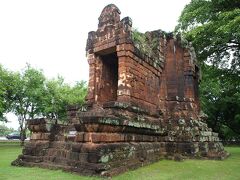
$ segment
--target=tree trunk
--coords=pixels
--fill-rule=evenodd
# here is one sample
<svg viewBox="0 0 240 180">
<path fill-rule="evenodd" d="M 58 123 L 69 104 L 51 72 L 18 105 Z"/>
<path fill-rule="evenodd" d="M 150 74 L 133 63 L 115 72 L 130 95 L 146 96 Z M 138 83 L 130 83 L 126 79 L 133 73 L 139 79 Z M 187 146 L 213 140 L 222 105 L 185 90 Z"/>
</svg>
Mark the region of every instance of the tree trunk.
<svg viewBox="0 0 240 180">
<path fill-rule="evenodd" d="M 22 128 L 20 128 L 20 139 L 21 143 L 20 141 L 20 146 L 24 146 L 24 143 L 26 135 L 26 129 Z"/>
<path fill-rule="evenodd" d="M 24 143 L 26 135 L 26 129 L 24 125 L 25 122 L 23 117 L 19 117 L 18 119 L 20 127 L 20 146 L 24 146 Z"/>
</svg>

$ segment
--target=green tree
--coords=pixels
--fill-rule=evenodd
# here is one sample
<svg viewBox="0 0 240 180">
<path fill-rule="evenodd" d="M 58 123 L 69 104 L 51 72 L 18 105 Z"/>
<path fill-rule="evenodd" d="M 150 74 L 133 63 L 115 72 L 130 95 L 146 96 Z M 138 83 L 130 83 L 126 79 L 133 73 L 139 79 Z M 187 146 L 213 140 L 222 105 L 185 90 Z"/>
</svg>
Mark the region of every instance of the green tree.
<svg viewBox="0 0 240 180">
<path fill-rule="evenodd" d="M 0 121 L 7 120 L 4 117 L 4 112 L 5 114 L 7 107 L 6 109 L 5 101 L 6 97 L 4 96 L 6 96 L 5 91 L 6 93 L 6 88 L 4 83 L 7 75 L 6 71 L 0 64 Z"/>
<path fill-rule="evenodd" d="M 235 71 L 240 71 L 240 0 L 192 0 L 189 4 L 185 6 L 179 19 L 178 27 L 177 25 L 176 30 L 177 32 L 181 32 L 183 37 L 192 43 L 196 51 L 198 59 L 202 62 L 209 62 L 213 65 L 217 67 L 229 67 Z"/>
<path fill-rule="evenodd" d="M 14 73 L 11 72 L 3 68 L 1 64 L 0 66 L 0 121 L 4 121 L 6 122 L 7 120 L 5 116 L 6 114 L 7 113 L 11 111 L 11 108 L 13 100 L 13 91 L 12 87 L 14 80 Z"/>
<path fill-rule="evenodd" d="M 0 124 L 0 136 L 5 136 L 10 133 L 14 132 L 14 129 L 13 128 L 9 128 L 5 125 L 4 124 Z"/>
<path fill-rule="evenodd" d="M 82 107 L 85 102 L 85 98 L 87 93 L 87 88 L 86 83 L 85 81 L 81 81 L 79 82 L 78 82 L 71 88 L 70 93 L 69 93 L 67 98 L 68 100 L 68 104 L 71 105 L 76 105 Z"/>
<path fill-rule="evenodd" d="M 85 82 L 82 82 L 76 83 L 76 85 L 72 87 L 65 83 L 64 84 L 64 80 L 62 77 L 58 77 L 58 79 L 54 79 L 46 81 L 46 87 L 44 107 L 43 113 L 45 117 L 49 118 L 53 120 L 57 123 L 58 120 L 63 121 L 67 121 L 67 107 L 71 105 L 76 105 L 81 106 L 83 105 L 86 94 L 86 86 Z"/>
<path fill-rule="evenodd" d="M 65 99 L 66 94 L 70 93 L 69 92 L 70 87 L 66 84 L 64 83 L 64 79 L 60 77 L 57 78 L 59 79 L 56 79 L 48 80 L 46 83 L 45 98 L 44 105 L 45 108 L 43 110 L 44 116 L 51 119 L 56 121 L 57 124 L 57 120 L 60 119 L 64 120 L 66 118 L 65 109 L 67 105 L 67 103 Z"/>
<path fill-rule="evenodd" d="M 202 82 L 200 86 L 201 101 L 203 110 L 208 116 L 208 123 L 211 128 L 215 131 L 220 133 L 220 137 L 223 139 L 227 139 L 240 138 L 240 84 L 239 77 L 237 73 L 233 73 L 223 69 L 219 69 L 212 66 L 205 65 L 202 68 L 204 72 Z"/>
<path fill-rule="evenodd" d="M 18 118 L 18 120 L 20 128 L 21 139 L 22 145 L 23 145 L 27 127 L 26 126 L 26 120 L 28 119 L 32 119 L 34 118 L 42 115 L 43 107 L 43 100 L 44 86 L 45 78 L 42 72 L 42 71 L 32 68 L 29 64 L 22 73 L 16 73 L 12 74 L 13 80 L 11 84 L 10 88 L 12 92 L 12 101 L 11 110 Z"/>
</svg>

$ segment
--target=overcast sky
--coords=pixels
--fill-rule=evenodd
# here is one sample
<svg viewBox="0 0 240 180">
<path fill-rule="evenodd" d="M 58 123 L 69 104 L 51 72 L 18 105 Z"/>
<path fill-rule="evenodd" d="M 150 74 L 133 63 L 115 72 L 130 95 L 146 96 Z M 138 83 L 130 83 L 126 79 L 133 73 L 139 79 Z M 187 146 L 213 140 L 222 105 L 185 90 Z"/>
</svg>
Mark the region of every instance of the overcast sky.
<svg viewBox="0 0 240 180">
<path fill-rule="evenodd" d="M 67 82 L 72 84 L 77 81 L 84 80 L 88 81 L 88 66 L 85 54 L 85 48 L 88 31 L 97 30 L 98 18 L 103 8 L 108 4 L 112 3 L 118 6 L 121 12 L 121 17 L 130 16 L 133 22 L 133 27 L 142 32 L 160 29 L 167 31 L 173 31 L 181 12 L 184 7 L 191 0 L 150 0 L 146 1 L 128 0 L 89 0 L 85 1 L 77 0 L 0 0 L 0 64 L 11 70 L 22 70 L 28 62 L 32 66 L 43 70 L 45 75 L 49 78 L 57 77 L 58 74 L 64 77 Z M 6 124 L 10 127 L 18 128 L 17 120 L 12 115 L 8 118 L 13 122 Z"/>
</svg>

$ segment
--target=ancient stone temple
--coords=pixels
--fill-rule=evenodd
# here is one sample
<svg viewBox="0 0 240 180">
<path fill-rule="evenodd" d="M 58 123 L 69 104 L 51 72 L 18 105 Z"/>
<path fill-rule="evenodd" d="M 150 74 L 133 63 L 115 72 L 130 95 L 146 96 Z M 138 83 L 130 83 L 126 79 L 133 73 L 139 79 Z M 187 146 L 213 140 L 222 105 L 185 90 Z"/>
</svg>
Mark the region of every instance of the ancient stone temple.
<svg viewBox="0 0 240 180">
<path fill-rule="evenodd" d="M 216 133 L 211 130 L 204 121 L 205 116 L 201 113 L 199 104 L 198 87 L 200 79 L 200 72 L 193 48 L 182 41 L 171 33 L 167 33 L 160 30 L 149 32 L 143 34 L 133 30 L 131 18 L 127 17 L 120 19 L 120 10 L 113 3 L 104 8 L 99 18 L 98 30 L 89 32 L 86 49 L 89 66 L 89 79 L 86 109 L 73 107 L 68 108 L 70 125 L 52 125 L 47 119 L 36 119 L 28 121 L 28 126 L 32 133 L 30 142 L 25 145 L 22 155 L 13 163 L 25 166 L 36 166 L 50 168 L 59 168 L 84 174 L 110 176 L 157 161 L 164 158 L 179 160 L 188 158 L 224 159 L 227 155 Z"/>
</svg>

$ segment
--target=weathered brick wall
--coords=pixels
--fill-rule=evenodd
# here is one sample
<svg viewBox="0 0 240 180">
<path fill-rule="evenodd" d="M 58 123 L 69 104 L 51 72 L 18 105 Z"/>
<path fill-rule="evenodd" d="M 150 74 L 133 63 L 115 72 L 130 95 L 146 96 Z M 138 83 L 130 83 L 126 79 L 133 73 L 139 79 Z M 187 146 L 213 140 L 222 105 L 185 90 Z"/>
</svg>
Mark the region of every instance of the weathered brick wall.
<svg viewBox="0 0 240 180">
<path fill-rule="evenodd" d="M 199 105 L 198 93 L 199 73 L 199 69 L 197 65 L 194 52 L 191 52 L 189 47 L 182 47 L 181 41 L 177 40 L 170 36 L 167 40 L 166 56 L 165 65 L 163 69 L 162 76 L 161 78 L 162 82 L 160 90 L 160 108 L 167 114 L 173 118 L 195 119 L 197 120 L 200 108 Z"/>
<path fill-rule="evenodd" d="M 127 17 L 120 21 L 120 11 L 114 6 L 107 6 L 102 12 L 99 18 L 99 23 L 98 30 L 90 32 L 87 44 L 88 61 L 90 66 L 89 85 L 87 100 L 89 104 L 102 106 L 105 103 L 112 101 L 127 103 L 146 110 L 150 114 L 157 114 L 161 112 L 167 117 L 181 109 L 180 111 L 192 111 L 192 118 L 196 118 L 199 111 L 198 93 L 197 89 L 198 85 L 198 67 L 193 53 L 189 47 L 183 47 L 180 40 L 174 39 L 173 35 L 160 31 L 147 32 L 145 35 L 147 37 L 150 45 L 154 40 L 156 44 L 152 52 L 142 52 L 141 49 L 136 48 L 135 43 L 132 37 L 131 19 Z M 179 119 L 182 115 L 178 113 Z"/>
<path fill-rule="evenodd" d="M 130 102 L 134 105 L 145 109 L 151 113 L 156 113 L 158 105 L 158 99 L 160 80 L 160 71 L 148 63 L 144 61 L 139 57 L 132 51 L 128 51 L 128 57 L 124 56 L 120 56 L 122 52 L 120 51 L 118 52 L 119 58 L 119 72 L 118 95 L 118 102 Z M 125 51 L 124 45 L 119 45 L 118 49 L 122 49 L 122 51 Z M 133 50 L 133 45 L 132 48 Z"/>
<path fill-rule="evenodd" d="M 97 32 L 90 32 L 88 42 L 87 44 L 88 60 L 90 68 L 89 81 L 89 89 L 87 98 L 89 103 L 98 104 L 102 104 L 109 101 L 115 101 L 131 103 L 136 106 L 144 108 L 150 112 L 155 113 L 158 106 L 158 99 L 157 99 L 159 92 L 160 78 L 161 68 L 157 68 L 153 66 L 151 57 L 144 58 L 144 54 L 139 53 L 138 49 L 135 48 L 131 38 L 131 21 L 129 18 L 125 18 L 120 22 L 119 10 L 114 7 L 106 7 L 103 11 L 99 19 L 99 26 Z M 114 70 L 117 75 L 118 82 L 116 87 L 111 83 L 107 83 L 109 76 L 114 77 L 110 71 L 114 69 L 109 66 L 104 66 L 106 59 L 103 57 L 108 56 L 113 57 L 113 54 L 118 55 L 111 60 L 116 59 L 117 63 L 118 71 Z M 117 86 L 117 94 L 112 98 L 108 99 L 115 91 Z M 109 13 L 113 15 L 110 18 L 108 15 Z"/>
</svg>

